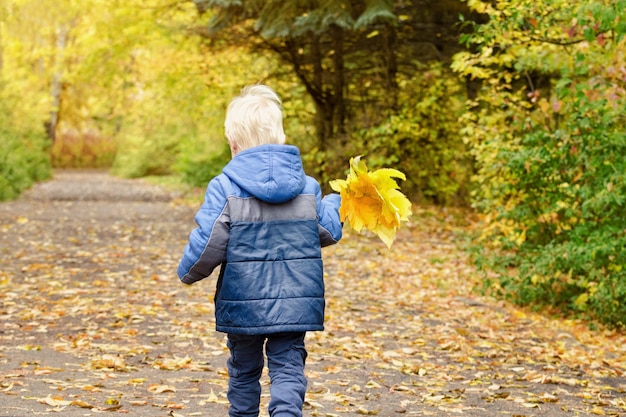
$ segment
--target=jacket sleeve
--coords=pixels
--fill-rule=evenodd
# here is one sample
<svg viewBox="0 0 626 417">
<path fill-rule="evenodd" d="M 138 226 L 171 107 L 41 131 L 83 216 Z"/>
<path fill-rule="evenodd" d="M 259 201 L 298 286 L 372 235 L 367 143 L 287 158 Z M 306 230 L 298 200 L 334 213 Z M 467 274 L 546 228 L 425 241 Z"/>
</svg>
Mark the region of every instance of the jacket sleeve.
<svg viewBox="0 0 626 417">
<path fill-rule="evenodd" d="M 177 270 L 178 276 L 183 283 L 190 284 L 205 278 L 211 274 L 215 268 L 226 260 L 226 250 L 230 233 L 230 217 L 228 212 L 227 195 L 217 176 L 208 185 L 203 203 L 194 218 L 198 226 L 190 232 L 189 241 L 185 247 L 183 255 Z"/>
<path fill-rule="evenodd" d="M 316 196 L 318 211 L 318 217 L 320 237 L 320 242 L 322 247 L 328 246 L 336 243 L 342 238 L 342 228 L 343 224 L 340 220 L 339 209 L 341 202 L 341 198 L 339 194 L 333 193 L 322 198 L 321 190 L 318 188 Z"/>
</svg>

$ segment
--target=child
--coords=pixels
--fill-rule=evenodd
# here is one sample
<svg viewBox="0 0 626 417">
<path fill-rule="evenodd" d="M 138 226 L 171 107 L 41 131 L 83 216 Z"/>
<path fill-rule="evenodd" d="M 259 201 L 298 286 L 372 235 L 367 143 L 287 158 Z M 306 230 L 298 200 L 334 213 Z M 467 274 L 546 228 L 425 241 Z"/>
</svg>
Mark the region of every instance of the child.
<svg viewBox="0 0 626 417">
<path fill-rule="evenodd" d="M 225 132 L 233 157 L 218 176 L 211 180 L 206 191 L 205 199 L 195 218 L 198 225 L 191 233 L 178 269 L 178 275 L 183 283 L 190 284 L 209 276 L 216 266 L 221 265 L 215 297 L 216 329 L 227 334 L 231 356 L 228 361 L 229 381 L 228 398 L 230 403 L 229 416 L 258 416 L 261 391 L 259 380 L 264 366 L 264 344 L 271 381 L 269 411 L 271 417 L 301 416 L 307 382 L 304 371 L 307 354 L 304 343 L 305 332 L 323 330 L 324 310 L 325 305 L 321 247 L 336 243 L 343 233 L 338 211 L 341 199 L 337 193 L 322 198 L 320 186 L 316 180 L 305 175 L 298 148 L 285 144 L 280 100 L 274 91 L 263 85 L 253 85 L 243 89 L 242 93 L 231 101 L 225 118 Z"/>
</svg>

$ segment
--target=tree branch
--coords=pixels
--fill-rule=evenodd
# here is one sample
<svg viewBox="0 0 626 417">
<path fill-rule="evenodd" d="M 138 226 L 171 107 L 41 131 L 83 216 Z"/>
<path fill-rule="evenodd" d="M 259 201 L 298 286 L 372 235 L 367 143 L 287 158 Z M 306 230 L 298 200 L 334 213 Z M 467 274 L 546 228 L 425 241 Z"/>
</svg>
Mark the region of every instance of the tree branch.
<svg viewBox="0 0 626 417">
<path fill-rule="evenodd" d="M 540 38 L 531 36 L 530 39 L 534 41 L 552 44 L 560 46 L 569 46 L 581 43 L 588 40 L 585 38 L 580 38 L 569 40 L 552 39 L 546 38 Z M 610 32 L 610 28 L 606 30 L 600 31 L 595 33 L 596 37 L 603 34 Z"/>
</svg>

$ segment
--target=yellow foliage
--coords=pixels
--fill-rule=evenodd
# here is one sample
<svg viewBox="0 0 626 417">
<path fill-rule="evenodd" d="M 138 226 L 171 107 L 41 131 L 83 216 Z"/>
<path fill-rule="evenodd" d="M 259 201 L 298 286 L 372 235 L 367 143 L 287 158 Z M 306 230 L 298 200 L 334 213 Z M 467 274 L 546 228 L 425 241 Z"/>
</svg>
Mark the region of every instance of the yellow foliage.
<svg viewBox="0 0 626 417">
<path fill-rule="evenodd" d="M 364 228 L 374 233 L 389 247 L 393 243 L 397 231 L 402 221 L 407 221 L 411 211 L 411 203 L 400 190 L 395 178 L 406 179 L 406 175 L 396 169 L 384 168 L 369 172 L 366 163 L 358 156 L 350 159 L 350 171 L 345 181 L 338 179 L 330 182 L 331 188 L 340 193 L 342 200 L 340 211 L 341 220 L 349 223 L 352 228 L 358 232 Z"/>
</svg>

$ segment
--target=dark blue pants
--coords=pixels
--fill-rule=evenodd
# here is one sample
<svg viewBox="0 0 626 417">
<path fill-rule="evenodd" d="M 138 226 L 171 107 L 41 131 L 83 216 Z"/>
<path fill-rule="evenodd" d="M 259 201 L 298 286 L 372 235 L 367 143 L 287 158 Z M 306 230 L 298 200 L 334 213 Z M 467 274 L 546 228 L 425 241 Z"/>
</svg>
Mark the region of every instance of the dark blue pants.
<svg viewBox="0 0 626 417">
<path fill-rule="evenodd" d="M 270 380 L 270 394 L 269 413 L 271 417 L 301 417 L 307 383 L 304 370 L 307 354 L 304 342 L 305 333 L 282 333 L 266 335 L 228 335 L 228 345 L 231 355 L 227 363 L 229 375 L 228 399 L 230 403 L 229 417 L 257 417 L 259 413 L 261 390 L 260 379 L 264 365 L 264 357 L 263 346 L 267 356 Z"/>
</svg>

